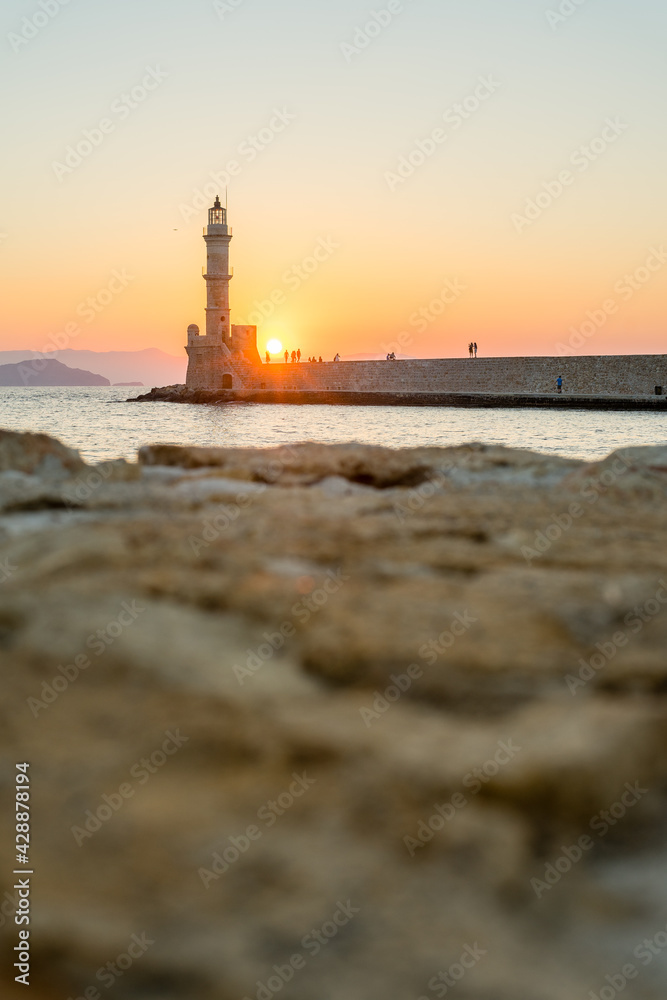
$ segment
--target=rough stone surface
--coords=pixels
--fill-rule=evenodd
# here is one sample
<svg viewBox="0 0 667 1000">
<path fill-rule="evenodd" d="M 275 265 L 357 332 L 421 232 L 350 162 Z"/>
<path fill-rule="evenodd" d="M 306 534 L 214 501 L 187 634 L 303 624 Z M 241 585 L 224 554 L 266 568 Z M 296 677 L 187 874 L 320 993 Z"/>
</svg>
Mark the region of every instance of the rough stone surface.
<svg viewBox="0 0 667 1000">
<path fill-rule="evenodd" d="M 50 439 L 2 435 L 0 442 L 0 636 L 5 696 L 0 709 L 4 796 L 0 840 L 3 879 L 0 931 L 5 969 L 11 965 L 17 929 L 11 918 L 14 764 L 27 758 L 32 771 L 33 987 L 36 1000 L 82 997 L 88 988 L 134 1000 L 266 1000 L 267 990 L 291 1000 L 407 1000 L 444 995 L 434 978 L 452 968 L 451 993 L 463 1000 L 571 1000 L 600 994 L 629 962 L 639 971 L 630 984 L 634 1000 L 659 1000 L 667 991 L 665 957 L 633 951 L 665 930 L 667 731 L 667 465 L 665 448 L 630 449 L 593 464 L 480 445 L 398 451 L 354 445 L 303 445 L 263 451 L 155 446 L 141 450 L 139 463 L 90 468 Z M 133 934 L 153 942 L 111 986 L 96 974 L 125 954 Z M 41 463 L 55 455 L 70 476 L 53 476 Z M 162 751 L 168 733 L 186 741 L 171 754 Z M 304 962 L 291 977 L 285 967 L 299 954 Z"/>
<path fill-rule="evenodd" d="M 84 463 L 78 453 L 46 435 L 23 433 L 0 430 L 0 473 L 9 470 L 28 474 L 39 473 L 46 476 L 55 476 L 79 471 L 84 468 Z"/>
</svg>

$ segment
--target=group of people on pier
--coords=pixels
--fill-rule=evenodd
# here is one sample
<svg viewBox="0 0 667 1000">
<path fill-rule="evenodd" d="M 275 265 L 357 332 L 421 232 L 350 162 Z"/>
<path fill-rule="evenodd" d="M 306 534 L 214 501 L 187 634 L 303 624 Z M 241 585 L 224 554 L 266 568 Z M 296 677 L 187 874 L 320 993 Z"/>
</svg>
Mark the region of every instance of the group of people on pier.
<svg viewBox="0 0 667 1000">
<path fill-rule="evenodd" d="M 294 350 L 290 353 L 286 348 L 284 355 L 285 364 L 290 363 L 300 363 L 302 355 L 300 349 Z M 306 360 L 309 362 L 323 363 L 323 359 L 320 355 L 318 359 L 314 355 Z M 265 361 L 267 364 L 271 363 L 271 356 L 268 350 L 265 353 Z"/>
</svg>

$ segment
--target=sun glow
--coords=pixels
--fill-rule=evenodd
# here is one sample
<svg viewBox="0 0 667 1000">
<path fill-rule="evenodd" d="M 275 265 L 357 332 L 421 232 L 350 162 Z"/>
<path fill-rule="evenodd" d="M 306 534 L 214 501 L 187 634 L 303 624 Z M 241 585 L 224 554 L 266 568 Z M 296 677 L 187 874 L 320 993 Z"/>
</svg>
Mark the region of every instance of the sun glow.
<svg viewBox="0 0 667 1000">
<path fill-rule="evenodd" d="M 267 344 L 267 349 L 269 353 L 273 355 L 282 353 L 283 346 L 281 342 L 277 339 L 270 339 Z"/>
</svg>

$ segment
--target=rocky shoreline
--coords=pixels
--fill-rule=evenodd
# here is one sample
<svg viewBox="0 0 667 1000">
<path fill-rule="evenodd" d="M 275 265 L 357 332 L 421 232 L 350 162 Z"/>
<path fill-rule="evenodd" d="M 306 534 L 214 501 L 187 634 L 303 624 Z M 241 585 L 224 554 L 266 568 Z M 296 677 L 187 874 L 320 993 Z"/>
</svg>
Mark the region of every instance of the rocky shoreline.
<svg viewBox="0 0 667 1000">
<path fill-rule="evenodd" d="M 114 988 L 129 1000 L 271 1000 L 421 1000 L 451 992 L 462 1000 L 574 1000 L 631 983 L 634 1000 L 659 1000 L 667 991 L 663 946 L 667 745 L 667 447 L 626 449 L 594 464 L 483 445 L 396 450 L 365 446 L 305 444 L 266 450 L 145 446 L 136 461 L 87 466 L 77 453 L 44 436 L 0 432 L 0 633 L 6 694 L 1 708 L 5 782 L 17 760 L 31 760 L 33 782 L 33 995 L 39 1000 L 107 994 L 99 969 L 126 967 Z M 6 968 L 16 942 L 11 875 L 3 888 L 0 931 Z M 13 814 L 2 811 L 2 872 L 13 870 Z"/>
<path fill-rule="evenodd" d="M 127 400 L 130 402 L 167 402 L 189 404 L 222 405 L 240 403 L 282 404 L 297 405 L 458 407 L 471 408 L 543 408 L 618 411 L 654 411 L 667 413 L 667 396 L 643 396 L 588 394 L 563 394 L 516 392 L 495 393 L 483 392 L 397 392 L 326 390 L 272 390 L 266 389 L 244 390 L 210 390 L 189 388 L 183 384 L 164 387 L 154 387 L 149 392 Z"/>
</svg>

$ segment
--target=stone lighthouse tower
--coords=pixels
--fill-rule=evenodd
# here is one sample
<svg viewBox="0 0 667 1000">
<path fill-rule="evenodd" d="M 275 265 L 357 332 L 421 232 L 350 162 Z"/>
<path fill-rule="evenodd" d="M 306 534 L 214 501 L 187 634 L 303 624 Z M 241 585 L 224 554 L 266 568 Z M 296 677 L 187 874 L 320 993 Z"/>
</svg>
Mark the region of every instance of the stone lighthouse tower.
<svg viewBox="0 0 667 1000">
<path fill-rule="evenodd" d="M 227 224 L 227 209 L 221 206 L 220 200 L 218 196 L 208 214 L 208 226 L 203 235 L 207 249 L 207 264 L 204 276 L 207 285 L 206 336 L 212 338 L 220 335 L 223 344 L 231 351 L 231 330 L 229 296 L 229 283 L 233 275 L 229 267 L 229 250 L 232 234 Z"/>
<path fill-rule="evenodd" d="M 207 250 L 207 264 L 203 274 L 207 290 L 206 313 L 206 332 L 202 336 L 196 323 L 189 326 L 186 351 L 189 359 L 186 383 L 191 388 L 218 390 L 222 388 L 243 387 L 251 384 L 261 360 L 257 350 L 257 327 L 231 325 L 229 286 L 234 271 L 229 267 L 229 247 L 233 236 L 227 221 L 227 212 L 217 196 L 213 207 L 209 209 L 208 224 L 203 234 Z"/>
</svg>

